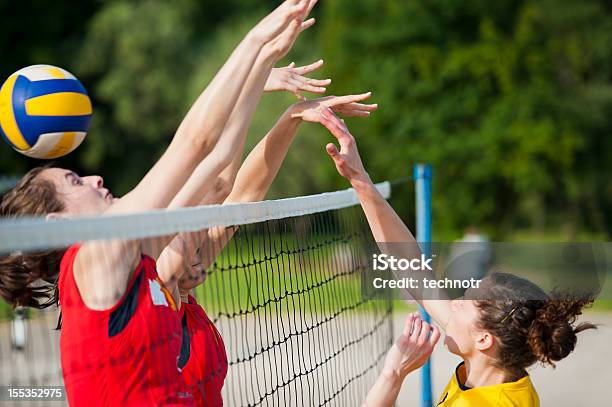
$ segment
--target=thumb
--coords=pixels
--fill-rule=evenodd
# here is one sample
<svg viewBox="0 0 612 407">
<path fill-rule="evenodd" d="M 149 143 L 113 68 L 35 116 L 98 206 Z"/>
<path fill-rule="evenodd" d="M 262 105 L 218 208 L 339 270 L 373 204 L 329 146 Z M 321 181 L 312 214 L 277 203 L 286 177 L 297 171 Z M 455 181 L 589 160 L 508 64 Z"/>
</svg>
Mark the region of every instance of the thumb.
<svg viewBox="0 0 612 407">
<path fill-rule="evenodd" d="M 288 68 L 294 68 L 296 66 L 295 62 L 291 62 L 287 67 Z"/>
<path fill-rule="evenodd" d="M 329 155 L 333 158 L 335 159 L 337 158 L 339 153 L 337 147 L 332 143 L 328 143 L 326 146 L 326 150 Z"/>
</svg>

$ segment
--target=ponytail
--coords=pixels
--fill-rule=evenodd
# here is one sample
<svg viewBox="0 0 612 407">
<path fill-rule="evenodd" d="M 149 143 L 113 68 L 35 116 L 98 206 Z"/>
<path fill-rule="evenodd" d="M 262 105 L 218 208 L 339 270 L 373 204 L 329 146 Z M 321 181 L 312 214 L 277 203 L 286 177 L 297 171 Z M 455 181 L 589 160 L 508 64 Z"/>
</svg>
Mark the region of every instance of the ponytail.
<svg viewBox="0 0 612 407">
<path fill-rule="evenodd" d="M 561 298 L 556 296 L 551 298 L 536 285 L 524 279 L 505 273 L 494 273 L 488 278 L 489 292 L 486 300 L 477 300 L 476 304 L 479 310 L 479 327 L 489 332 L 495 337 L 498 347 L 497 363 L 499 367 L 509 372 L 512 377 L 523 377 L 526 368 L 537 362 L 552 365 L 566 357 L 574 350 L 577 342 L 577 333 L 597 327 L 587 322 L 576 325 L 576 321 L 583 309 L 593 303 L 594 298 L 586 296 Z"/>
<path fill-rule="evenodd" d="M 566 357 L 574 350 L 577 340 L 577 334 L 588 329 L 596 329 L 596 326 L 588 322 L 584 322 L 574 326 L 576 321 L 577 316 L 581 315 L 583 308 L 591 303 L 593 299 L 568 299 L 564 300 L 560 299 L 550 299 L 544 303 L 542 307 L 536 311 L 535 319 L 531 324 L 528 333 L 528 342 L 534 355 L 538 361 L 555 366 L 554 362 L 556 362 Z"/>
<path fill-rule="evenodd" d="M 45 308 L 57 302 L 54 286 L 59 272 L 59 266 L 64 250 L 51 250 L 42 252 L 30 253 L 16 252 L 0 255 L 0 297 L 13 306 L 27 306 L 37 308 Z M 0 204 L 0 216 L 4 218 L 16 218 L 26 216 L 43 216 L 50 213 L 64 211 L 64 205 L 58 196 L 57 191 L 53 182 L 41 176 L 42 172 L 50 166 L 36 167 L 30 171 L 19 181 L 15 187 L 5 193 Z"/>
</svg>

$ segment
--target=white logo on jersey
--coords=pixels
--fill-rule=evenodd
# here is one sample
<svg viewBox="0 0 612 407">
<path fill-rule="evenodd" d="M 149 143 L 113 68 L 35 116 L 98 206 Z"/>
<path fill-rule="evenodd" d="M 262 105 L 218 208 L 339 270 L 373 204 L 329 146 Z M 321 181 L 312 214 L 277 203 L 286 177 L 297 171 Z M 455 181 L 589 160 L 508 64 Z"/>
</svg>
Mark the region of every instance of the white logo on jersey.
<svg viewBox="0 0 612 407">
<path fill-rule="evenodd" d="M 149 284 L 152 301 L 154 305 L 160 305 L 169 306 L 166 297 L 163 292 L 160 285 L 157 281 L 153 280 L 149 280 Z"/>
</svg>

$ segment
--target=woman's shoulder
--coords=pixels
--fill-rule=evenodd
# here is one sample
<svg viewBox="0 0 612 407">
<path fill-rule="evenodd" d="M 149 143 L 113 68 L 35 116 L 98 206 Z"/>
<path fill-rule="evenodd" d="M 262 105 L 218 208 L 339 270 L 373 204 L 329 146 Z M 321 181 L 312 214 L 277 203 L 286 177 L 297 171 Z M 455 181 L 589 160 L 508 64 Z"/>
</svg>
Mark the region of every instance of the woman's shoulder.
<svg viewBox="0 0 612 407">
<path fill-rule="evenodd" d="M 74 264 L 75 258 L 77 253 L 80 248 L 80 244 L 78 243 L 71 246 L 66 250 L 62 256 L 60 264 L 58 284 L 60 287 L 66 283 L 66 278 L 72 278 L 72 269 Z"/>
<path fill-rule="evenodd" d="M 462 372 L 463 362 L 456 369 L 439 400 L 439 406 L 475 406 L 473 405 L 496 407 L 539 407 L 540 404 L 538 395 L 528 375 L 516 381 L 495 385 L 471 388 L 467 387 L 461 382 L 460 377 Z"/>
<path fill-rule="evenodd" d="M 500 389 L 500 399 L 497 406 L 502 407 L 518 406 L 525 407 L 539 407 L 540 403 L 538 394 L 528 374 L 522 378 L 516 381 L 498 385 Z"/>
</svg>

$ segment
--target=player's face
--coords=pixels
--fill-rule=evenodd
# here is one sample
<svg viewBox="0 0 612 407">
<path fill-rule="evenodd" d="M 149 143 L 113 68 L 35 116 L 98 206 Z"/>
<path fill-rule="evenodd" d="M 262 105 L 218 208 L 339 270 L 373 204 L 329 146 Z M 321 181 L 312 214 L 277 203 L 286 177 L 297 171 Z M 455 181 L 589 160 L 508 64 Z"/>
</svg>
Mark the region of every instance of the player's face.
<svg viewBox="0 0 612 407">
<path fill-rule="evenodd" d="M 179 286 L 184 290 L 190 290 L 201 284 L 205 281 L 207 276 L 202 261 L 201 257 L 198 251 L 195 255 L 185 274 L 181 278 L 179 282 Z"/>
<path fill-rule="evenodd" d="M 463 297 L 451 301 L 452 314 L 446 327 L 445 335 L 445 344 L 449 351 L 462 357 L 466 357 L 472 354 L 475 350 L 476 339 L 478 332 L 477 323 L 479 319 L 479 310 L 474 301 Z"/>
<path fill-rule="evenodd" d="M 202 259 L 200 254 L 199 251 L 194 255 L 190 269 L 190 274 L 198 279 L 199 283 L 205 282 L 206 276 L 205 270 L 202 263 Z"/>
<path fill-rule="evenodd" d="M 100 214 L 107 210 L 115 199 L 108 189 L 103 187 L 103 178 L 95 175 L 82 177 L 70 170 L 59 168 L 51 168 L 43 170 L 41 176 L 51 181 L 55 184 L 59 197 L 64 203 L 66 213 L 78 215 L 95 214 Z"/>
</svg>

